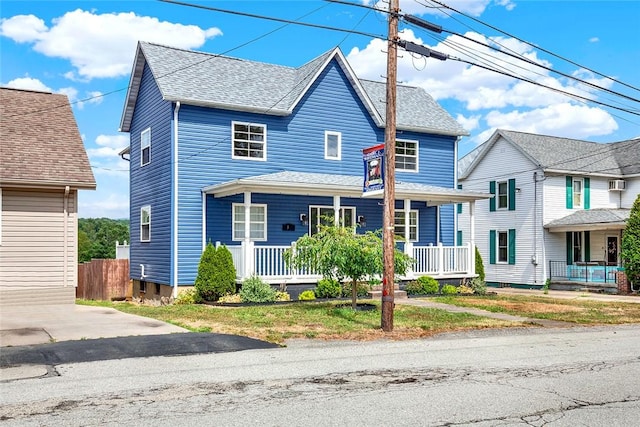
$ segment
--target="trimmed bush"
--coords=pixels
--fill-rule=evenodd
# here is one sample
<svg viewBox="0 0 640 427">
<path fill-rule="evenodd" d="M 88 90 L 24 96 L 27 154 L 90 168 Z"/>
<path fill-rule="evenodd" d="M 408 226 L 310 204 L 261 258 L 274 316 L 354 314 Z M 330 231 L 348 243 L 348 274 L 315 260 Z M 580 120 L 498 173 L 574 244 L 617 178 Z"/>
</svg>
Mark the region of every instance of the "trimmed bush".
<svg viewBox="0 0 640 427">
<path fill-rule="evenodd" d="M 404 290 L 406 291 L 408 295 L 422 295 L 424 294 L 424 290 L 422 284 L 417 281 L 412 281 L 408 283 L 407 283 Z"/>
<path fill-rule="evenodd" d="M 481 255 L 476 245 L 475 250 L 475 273 L 479 275 L 478 276 L 483 283 L 485 280 L 485 274 L 482 256 Z"/>
<path fill-rule="evenodd" d="M 315 294 L 313 290 L 306 290 L 299 294 L 299 295 L 298 299 L 301 301 L 306 301 L 315 300 L 316 298 Z"/>
<path fill-rule="evenodd" d="M 205 250 L 202 254 L 198 268 L 198 273 L 195 282 L 195 287 L 199 295 L 206 301 L 214 301 L 225 295 L 235 293 L 235 281 L 236 273 L 231 254 L 227 248 L 223 245 L 216 249 L 211 243 L 208 243 Z"/>
<path fill-rule="evenodd" d="M 212 301 L 223 295 L 216 295 L 214 283 L 215 269 L 216 269 L 215 262 L 215 256 L 216 248 L 209 242 L 201 256 L 198 267 L 198 272 L 195 281 L 195 288 L 200 296 L 207 301 Z"/>
<path fill-rule="evenodd" d="M 422 276 L 417 279 L 417 281 L 421 286 L 424 294 L 433 294 L 437 293 L 439 289 L 439 285 L 438 281 L 433 278 L 429 276 Z"/>
<path fill-rule="evenodd" d="M 220 295 L 232 294 L 236 292 L 236 270 L 233 262 L 233 258 L 231 253 L 225 245 L 221 245 L 216 250 L 215 258 L 217 268 L 214 275 L 214 281 L 216 284 L 217 290 Z"/>
<path fill-rule="evenodd" d="M 315 294 L 317 298 L 336 298 L 340 296 L 342 292 L 342 288 L 340 284 L 337 280 L 324 278 L 319 280 L 315 290 Z"/>
<path fill-rule="evenodd" d="M 459 294 L 473 294 L 474 292 L 474 291 L 471 287 L 464 285 L 460 285 L 457 289 Z"/>
<path fill-rule="evenodd" d="M 357 282 L 357 297 L 365 297 L 369 295 L 368 293 L 371 289 L 370 284 L 363 282 Z M 347 282 L 342 285 L 342 297 L 348 297 L 352 296 L 352 282 Z"/>
<path fill-rule="evenodd" d="M 242 302 L 250 303 L 254 303 L 275 302 L 277 292 L 268 284 L 263 281 L 257 276 L 252 276 L 243 282 L 239 294 Z"/>
<path fill-rule="evenodd" d="M 220 297 L 218 300 L 219 303 L 242 303 L 241 298 L 239 294 L 231 294 Z"/>
<path fill-rule="evenodd" d="M 276 294 L 276 301 L 289 301 L 291 300 L 291 296 L 286 292 L 282 291 L 277 291 Z"/>
<path fill-rule="evenodd" d="M 179 293 L 177 297 L 174 301 L 174 304 L 179 305 L 187 305 L 196 304 L 202 302 L 202 298 L 200 296 L 198 292 L 195 288 L 190 288 Z"/>
<path fill-rule="evenodd" d="M 441 291 L 443 295 L 450 295 L 457 294 L 458 292 L 456 286 L 449 284 L 447 284 L 443 286 Z"/>
</svg>

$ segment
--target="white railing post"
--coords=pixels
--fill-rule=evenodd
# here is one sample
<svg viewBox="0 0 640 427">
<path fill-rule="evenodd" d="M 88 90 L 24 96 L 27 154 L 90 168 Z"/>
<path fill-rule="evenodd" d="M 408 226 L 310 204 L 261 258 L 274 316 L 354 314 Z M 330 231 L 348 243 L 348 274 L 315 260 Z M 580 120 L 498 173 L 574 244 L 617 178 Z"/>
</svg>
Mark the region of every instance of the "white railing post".
<svg viewBox="0 0 640 427">
<path fill-rule="evenodd" d="M 469 271 L 472 276 L 475 275 L 475 248 L 470 241 L 467 243 L 469 254 Z"/>
<path fill-rule="evenodd" d="M 405 242 L 404 249 L 404 253 L 408 256 L 412 257 L 413 259 L 413 254 L 414 250 L 413 247 L 413 243 L 408 241 Z M 405 277 L 407 279 L 414 279 L 413 268 L 410 266 L 407 271 Z"/>
<path fill-rule="evenodd" d="M 289 274 L 292 280 L 294 280 L 297 278 L 298 272 L 297 268 L 293 268 L 290 266 L 287 267 Z M 296 247 L 296 242 L 292 242 L 291 245 L 291 249 L 292 259 L 296 257 L 297 256 Z"/>
<path fill-rule="evenodd" d="M 437 248 L 438 260 L 438 275 L 442 276 L 443 274 L 444 276 L 444 248 L 442 242 L 438 242 Z"/>
</svg>

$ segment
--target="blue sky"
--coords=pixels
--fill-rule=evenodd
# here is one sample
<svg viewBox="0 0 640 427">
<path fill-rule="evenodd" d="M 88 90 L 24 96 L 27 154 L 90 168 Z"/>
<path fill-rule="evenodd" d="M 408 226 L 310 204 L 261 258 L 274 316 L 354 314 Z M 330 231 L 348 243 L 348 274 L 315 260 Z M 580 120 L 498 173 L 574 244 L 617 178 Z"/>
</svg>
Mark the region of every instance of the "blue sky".
<svg viewBox="0 0 640 427">
<path fill-rule="evenodd" d="M 128 135 L 118 131 L 137 40 L 297 67 L 339 44 L 359 77 L 382 81 L 386 68 L 385 41 L 371 37 L 293 25 L 151 1 L 2 1 L 0 12 L 0 85 L 68 94 L 98 183 L 97 191 L 81 191 L 79 199 L 79 216 L 128 218 L 128 164 L 116 154 L 128 144 Z M 446 5 L 536 46 L 532 47 L 453 11 L 444 10 L 428 0 L 400 0 L 402 10 L 437 24 L 452 32 L 439 35 L 403 23 L 401 37 L 462 59 L 502 66 L 504 70 L 565 91 L 638 112 L 640 103 L 579 83 L 561 75 L 498 54 L 451 33 L 510 50 L 544 66 L 638 100 L 640 92 L 614 80 L 640 89 L 640 1 L 445 0 Z M 399 61 L 399 80 L 405 84 L 423 87 L 471 133 L 459 142 L 461 156 L 489 137 L 495 128 L 502 128 L 609 143 L 640 136 L 640 116 L 586 102 L 454 60 L 440 61 L 415 57 L 403 51 Z M 191 3 L 359 31 L 384 37 L 387 31 L 386 15 L 363 8 L 320 1 L 195 1 Z M 575 64 L 546 53 L 542 49 L 570 60 Z M 609 79 L 580 67 L 582 66 L 614 79 Z M 374 4 L 370 0 L 357 4 Z"/>
</svg>

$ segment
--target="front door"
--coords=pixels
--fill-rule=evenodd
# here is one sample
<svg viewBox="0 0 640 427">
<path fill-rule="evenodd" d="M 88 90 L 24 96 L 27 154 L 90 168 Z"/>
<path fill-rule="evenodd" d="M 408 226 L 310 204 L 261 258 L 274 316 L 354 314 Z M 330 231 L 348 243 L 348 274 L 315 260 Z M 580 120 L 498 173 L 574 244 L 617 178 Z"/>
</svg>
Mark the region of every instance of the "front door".
<svg viewBox="0 0 640 427">
<path fill-rule="evenodd" d="M 618 259 L 618 236 L 606 236 L 607 258 L 607 265 L 617 265 Z"/>
</svg>

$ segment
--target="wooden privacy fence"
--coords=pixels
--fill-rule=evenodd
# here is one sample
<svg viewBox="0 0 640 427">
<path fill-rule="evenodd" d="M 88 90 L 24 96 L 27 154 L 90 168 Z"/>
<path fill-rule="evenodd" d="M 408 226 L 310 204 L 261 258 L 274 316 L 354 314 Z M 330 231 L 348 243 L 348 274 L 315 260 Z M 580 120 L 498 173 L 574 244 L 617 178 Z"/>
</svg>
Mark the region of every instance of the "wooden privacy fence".
<svg viewBox="0 0 640 427">
<path fill-rule="evenodd" d="M 129 284 L 129 259 L 95 259 L 90 262 L 84 263 L 78 265 L 78 285 L 76 291 L 76 298 L 95 300 L 111 300 L 124 299 L 130 295 Z"/>
</svg>

